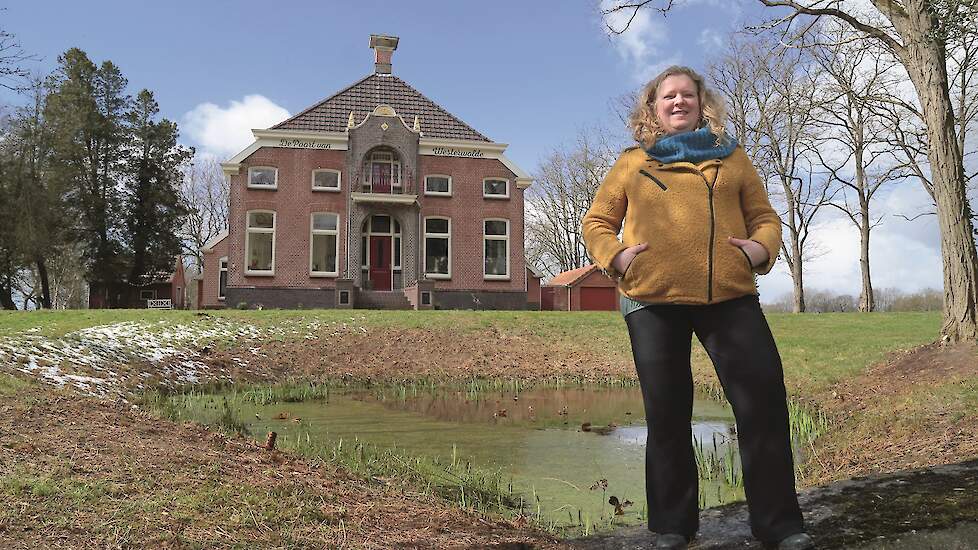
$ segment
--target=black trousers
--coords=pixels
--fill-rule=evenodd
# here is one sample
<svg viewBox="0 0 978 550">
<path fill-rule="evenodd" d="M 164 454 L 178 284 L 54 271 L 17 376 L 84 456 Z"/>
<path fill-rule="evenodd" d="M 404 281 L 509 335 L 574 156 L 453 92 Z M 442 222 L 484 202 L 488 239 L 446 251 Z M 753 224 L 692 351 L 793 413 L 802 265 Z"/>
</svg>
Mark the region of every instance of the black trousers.
<svg viewBox="0 0 978 550">
<path fill-rule="evenodd" d="M 752 534 L 761 541 L 772 542 L 805 530 L 795 491 L 785 388 L 780 356 L 756 295 L 748 295 L 733 300 L 707 305 L 654 305 L 631 313 L 625 317 L 643 395 L 648 428 L 646 460 L 646 485 L 649 529 L 659 533 L 677 533 L 692 537 L 698 529 L 698 479 L 693 450 L 691 423 L 693 388 L 690 362 L 691 334 L 695 333 L 711 358 L 726 396 L 734 411 Z"/>
</svg>

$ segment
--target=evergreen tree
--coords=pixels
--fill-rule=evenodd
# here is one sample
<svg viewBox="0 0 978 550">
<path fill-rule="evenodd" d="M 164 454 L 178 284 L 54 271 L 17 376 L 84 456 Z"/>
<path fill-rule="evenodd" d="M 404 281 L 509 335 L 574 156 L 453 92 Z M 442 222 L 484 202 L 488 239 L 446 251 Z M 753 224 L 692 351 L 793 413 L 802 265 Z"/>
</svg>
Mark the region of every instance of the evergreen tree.
<svg viewBox="0 0 978 550">
<path fill-rule="evenodd" d="M 123 245 L 125 229 L 121 183 L 128 163 L 126 145 L 129 141 L 125 120 L 131 100 L 125 93 L 127 82 L 117 67 L 107 60 L 98 68 L 81 49 L 72 48 L 58 58 L 58 68 L 49 81 L 50 92 L 44 107 L 44 118 L 51 135 L 51 176 L 65 191 L 65 196 L 77 214 L 77 233 L 85 245 L 84 255 L 90 282 L 101 283 L 102 287 L 123 279 L 128 270 Z M 115 305 L 113 295 L 107 297 L 110 306 Z"/>
<path fill-rule="evenodd" d="M 126 117 L 132 139 L 129 154 L 129 175 L 125 182 L 126 242 L 131 261 L 128 280 L 134 284 L 145 284 L 172 272 L 175 257 L 183 248 L 177 235 L 187 211 L 179 193 L 179 186 L 183 176 L 181 169 L 193 155 L 193 151 L 177 144 L 178 132 L 176 124 L 166 119 L 157 121 L 159 107 L 151 92 L 144 89 L 139 93 Z"/>
</svg>

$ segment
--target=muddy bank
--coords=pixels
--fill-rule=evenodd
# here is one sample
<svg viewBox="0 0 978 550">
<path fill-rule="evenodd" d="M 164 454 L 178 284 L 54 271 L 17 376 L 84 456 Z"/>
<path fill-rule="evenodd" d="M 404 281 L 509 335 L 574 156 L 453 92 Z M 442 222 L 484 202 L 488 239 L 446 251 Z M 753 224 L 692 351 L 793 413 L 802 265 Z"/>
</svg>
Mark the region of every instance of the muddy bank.
<svg viewBox="0 0 978 550">
<path fill-rule="evenodd" d="M 918 550 L 930 548 L 963 549 L 978 548 L 978 459 L 968 462 L 852 479 L 800 492 L 799 499 L 808 529 L 818 543 L 820 549 L 838 549 L 875 548 Z M 717 550 L 763 548 L 750 534 L 746 503 L 737 503 L 703 511 L 700 516 L 700 528 L 697 539 L 689 548 Z M 621 529 L 613 533 L 567 542 L 576 548 L 591 550 L 633 549 L 648 548 L 655 537 L 644 526 Z"/>
<path fill-rule="evenodd" d="M 418 494 L 397 480 L 360 480 L 329 464 L 300 459 L 288 453 L 266 452 L 249 439 L 228 437 L 191 424 L 175 424 L 126 405 L 33 388 L 0 399 L 0 519 L 0 548 L 71 548 L 134 547 L 161 548 L 216 547 L 363 548 L 419 547 L 432 548 L 558 548 L 557 540 L 520 523 L 485 518 L 449 503 Z"/>
</svg>

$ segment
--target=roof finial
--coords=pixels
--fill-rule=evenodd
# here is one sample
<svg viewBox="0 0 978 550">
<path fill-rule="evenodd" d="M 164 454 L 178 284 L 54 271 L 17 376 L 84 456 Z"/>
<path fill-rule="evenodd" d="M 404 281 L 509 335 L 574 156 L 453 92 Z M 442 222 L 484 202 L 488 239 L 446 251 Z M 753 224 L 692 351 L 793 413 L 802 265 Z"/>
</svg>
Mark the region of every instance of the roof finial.
<svg viewBox="0 0 978 550">
<path fill-rule="evenodd" d="M 418 115 L 415 115 L 413 128 L 413 132 L 420 133 L 420 120 Z"/>
<path fill-rule="evenodd" d="M 347 128 L 354 128 L 355 126 L 354 112 L 352 111 L 351 110 L 348 120 Z"/>
</svg>

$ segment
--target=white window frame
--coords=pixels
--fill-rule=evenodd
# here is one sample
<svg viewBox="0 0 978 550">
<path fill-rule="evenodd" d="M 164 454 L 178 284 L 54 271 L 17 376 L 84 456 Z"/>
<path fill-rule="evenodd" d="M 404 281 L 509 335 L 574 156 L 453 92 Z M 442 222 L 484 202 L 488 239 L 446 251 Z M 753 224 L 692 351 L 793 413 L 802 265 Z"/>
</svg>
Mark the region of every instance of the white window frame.
<svg viewBox="0 0 978 550">
<path fill-rule="evenodd" d="M 223 257 L 219 258 L 218 268 L 218 300 L 221 301 L 225 300 L 226 296 L 226 289 L 227 283 L 229 279 L 229 272 L 228 265 L 229 267 L 228 256 Z M 223 296 L 221 293 L 221 274 L 225 274 L 225 293 Z"/>
<path fill-rule="evenodd" d="M 391 215 L 392 221 L 391 233 L 392 241 L 392 256 L 391 260 L 392 266 L 392 271 L 396 272 L 400 271 L 403 272 L 403 233 L 403 229 L 398 219 Z M 399 262 L 394 262 L 395 258 L 401 261 Z M 398 243 L 395 248 L 394 243 Z"/>
<path fill-rule="evenodd" d="M 274 210 L 250 210 L 246 212 L 245 266 L 245 275 L 252 276 L 274 276 L 275 272 L 276 240 L 277 214 Z M 252 233 L 271 233 L 272 239 L 271 270 L 251 270 L 249 267 L 250 245 L 250 241 Z M 258 214 L 263 213 L 272 214 L 272 228 L 251 228 L 249 225 L 251 214 Z"/>
<path fill-rule="evenodd" d="M 510 255 L 510 220 L 502 218 L 487 218 L 483 220 L 483 232 L 482 261 L 484 280 L 510 280 L 510 272 L 511 268 Z M 498 274 L 490 274 L 486 273 L 486 240 L 505 240 L 506 244 L 506 272 L 504 275 Z M 486 222 L 499 221 L 505 222 L 506 226 L 506 231 L 505 235 L 486 235 Z"/>
<path fill-rule="evenodd" d="M 247 187 L 251 189 L 277 190 L 278 174 L 278 168 L 271 166 L 253 166 L 248 168 L 247 181 Z M 260 169 L 270 169 L 274 171 L 275 176 L 273 185 L 252 184 L 252 172 Z"/>
<path fill-rule="evenodd" d="M 450 217 L 442 216 L 428 216 L 423 218 L 422 223 L 422 238 L 423 248 L 422 246 L 423 269 L 424 277 L 431 279 L 440 279 L 444 280 L 451 279 L 452 273 L 452 222 Z M 427 269 L 427 240 L 429 235 L 433 237 L 442 238 L 447 236 L 448 245 L 447 250 L 448 261 L 446 274 L 436 273 L 429 273 Z M 447 233 L 429 233 L 427 230 L 427 220 L 432 219 L 446 220 L 448 224 Z"/>
<path fill-rule="evenodd" d="M 340 192 L 342 185 L 341 171 L 336 169 L 330 169 L 322 168 L 313 170 L 311 176 L 311 190 L 318 192 Z M 326 172 L 335 173 L 337 176 L 337 187 L 326 187 L 316 186 L 315 182 L 316 180 L 316 174 L 320 172 Z"/>
<path fill-rule="evenodd" d="M 315 212 L 310 215 L 309 263 L 309 272 L 311 277 L 338 277 L 339 252 L 339 240 L 340 214 L 333 212 Z M 313 241 L 315 235 L 335 235 L 334 243 L 335 251 L 334 256 L 336 260 L 335 271 L 313 271 Z M 336 217 L 336 230 L 318 229 L 314 228 L 315 215 L 331 215 Z"/>
<path fill-rule="evenodd" d="M 496 177 L 485 177 L 482 182 L 483 188 L 483 197 L 490 199 L 510 199 L 510 181 L 508 178 Z M 486 194 L 486 182 L 491 180 L 502 181 L 506 182 L 506 190 L 505 194 Z"/>
<path fill-rule="evenodd" d="M 429 196 L 452 196 L 452 178 L 450 175 L 440 174 L 430 174 L 425 176 L 424 181 L 424 195 Z M 448 181 L 448 191 L 446 192 L 428 191 L 428 178 L 446 178 Z"/>
</svg>

